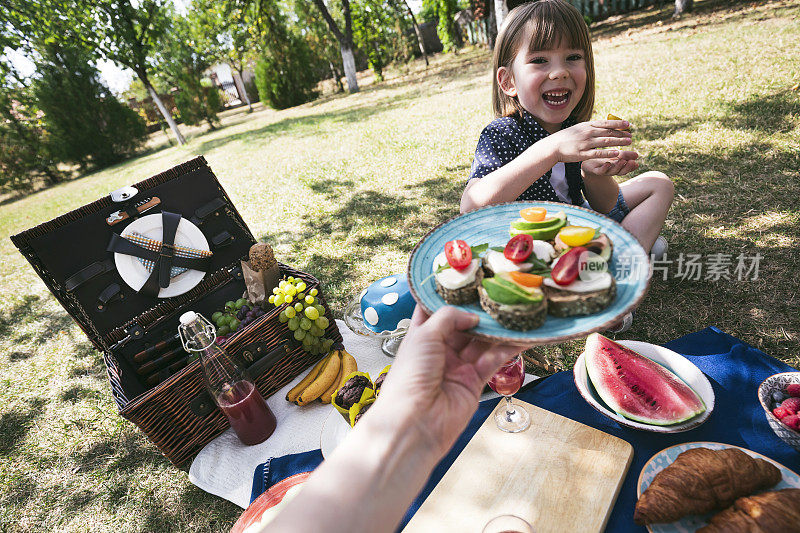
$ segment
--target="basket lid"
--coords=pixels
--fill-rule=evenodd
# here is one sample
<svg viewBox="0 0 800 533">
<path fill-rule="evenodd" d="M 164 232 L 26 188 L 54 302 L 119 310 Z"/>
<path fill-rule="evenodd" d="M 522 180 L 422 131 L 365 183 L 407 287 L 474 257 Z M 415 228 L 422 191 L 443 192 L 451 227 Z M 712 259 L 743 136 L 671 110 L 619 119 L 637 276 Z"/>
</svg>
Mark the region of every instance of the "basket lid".
<svg viewBox="0 0 800 533">
<path fill-rule="evenodd" d="M 11 239 L 66 310 L 77 321 L 97 349 L 106 350 L 133 330 L 140 331 L 160 316 L 173 312 L 204 293 L 212 281 L 216 282 L 237 267 L 255 240 L 235 207 L 204 159 L 201 156 L 133 185 L 135 196 L 124 195 L 122 202 L 115 202 L 110 195 L 15 235 Z M 107 250 L 112 239 L 117 237 L 135 220 L 143 220 L 135 216 L 135 207 L 152 198 L 158 198 L 160 203 L 146 214 L 166 212 L 179 214 L 202 232 L 212 253 L 201 282 L 172 297 L 159 298 L 134 290 L 119 273 L 113 252 Z M 114 213 L 134 214 L 120 221 Z"/>
</svg>

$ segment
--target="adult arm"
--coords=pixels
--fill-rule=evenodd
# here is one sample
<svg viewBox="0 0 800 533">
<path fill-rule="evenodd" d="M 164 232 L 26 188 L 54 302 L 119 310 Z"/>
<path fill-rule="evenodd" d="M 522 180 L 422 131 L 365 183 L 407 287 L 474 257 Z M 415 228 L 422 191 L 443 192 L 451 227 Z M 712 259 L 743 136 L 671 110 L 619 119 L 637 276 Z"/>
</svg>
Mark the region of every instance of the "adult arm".
<svg viewBox="0 0 800 533">
<path fill-rule="evenodd" d="M 267 527 L 269 531 L 298 533 L 325 530 L 335 532 L 394 531 L 413 499 L 423 487 L 430 473 L 467 425 L 476 408 L 483 385 L 499 366 L 524 347 L 489 344 L 464 333 L 477 324 L 477 316 L 449 307 L 443 308 L 428 319 L 417 307 L 411 328 L 381 389 L 380 397 L 338 448 L 309 478 L 300 492 Z"/>
</svg>

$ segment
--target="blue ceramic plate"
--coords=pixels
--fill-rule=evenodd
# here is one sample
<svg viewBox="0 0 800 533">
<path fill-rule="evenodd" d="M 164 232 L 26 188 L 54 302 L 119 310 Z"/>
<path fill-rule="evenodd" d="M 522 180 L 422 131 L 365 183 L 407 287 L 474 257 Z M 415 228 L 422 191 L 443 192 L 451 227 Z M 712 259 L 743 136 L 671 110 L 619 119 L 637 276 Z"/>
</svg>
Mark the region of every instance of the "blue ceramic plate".
<svg viewBox="0 0 800 533">
<path fill-rule="evenodd" d="M 478 302 L 460 307 L 480 316 L 480 323 L 473 331 L 475 335 L 501 341 L 531 345 L 556 344 L 572 339 L 584 337 L 593 332 L 605 330 L 637 306 L 649 287 L 650 264 L 646 253 L 636 239 L 618 223 L 589 209 L 552 202 L 514 202 L 486 207 L 453 218 L 432 229 L 417 245 L 409 258 L 408 277 L 412 294 L 425 311 L 432 313 L 447 304 L 435 291 L 435 283 L 431 275 L 434 258 L 444 250 L 445 242 L 456 239 L 464 240 L 471 246 L 487 243 L 491 246 L 504 247 L 510 238 L 510 223 L 518 218 L 520 209 L 534 206 L 545 207 L 550 215 L 564 210 L 570 225 L 599 227 L 613 242 L 613 254 L 609 267 L 617 282 L 617 297 L 607 309 L 591 315 L 565 318 L 548 316 L 542 327 L 527 331 L 517 331 L 504 328 L 483 311 Z"/>
<path fill-rule="evenodd" d="M 773 464 L 781 471 L 782 479 L 778 484 L 768 490 L 773 491 L 788 488 L 800 488 L 800 476 L 777 462 L 765 456 L 747 449 L 732 445 L 712 442 L 689 442 L 664 449 L 652 457 L 644 466 L 637 482 L 637 497 L 640 497 L 652 481 L 656 474 L 668 466 L 683 452 L 689 449 L 701 447 L 717 450 L 728 448 L 738 448 L 753 457 L 765 460 Z M 652 533 L 691 533 L 704 526 L 715 513 L 710 513 L 703 515 L 689 515 L 676 522 L 653 524 L 646 527 Z"/>
</svg>

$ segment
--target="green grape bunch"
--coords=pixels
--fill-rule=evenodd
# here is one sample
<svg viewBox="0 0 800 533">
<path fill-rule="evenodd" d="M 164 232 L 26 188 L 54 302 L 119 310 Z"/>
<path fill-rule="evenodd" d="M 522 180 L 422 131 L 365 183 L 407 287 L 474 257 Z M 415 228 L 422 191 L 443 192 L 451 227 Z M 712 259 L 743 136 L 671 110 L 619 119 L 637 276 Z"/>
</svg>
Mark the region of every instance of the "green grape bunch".
<svg viewBox="0 0 800 533">
<path fill-rule="evenodd" d="M 273 294 L 269 296 L 268 302 L 278 307 L 286 305 L 279 315 L 279 321 L 286 324 L 293 333 L 294 339 L 301 343 L 304 349 L 310 353 L 316 355 L 329 352 L 334 341 L 323 337 L 326 329 L 330 323 L 329 319 L 325 316 L 325 309 L 317 299 L 318 291 L 315 287 L 307 291 L 307 285 L 303 280 L 290 276 L 280 281 L 279 285 L 273 289 Z"/>
</svg>

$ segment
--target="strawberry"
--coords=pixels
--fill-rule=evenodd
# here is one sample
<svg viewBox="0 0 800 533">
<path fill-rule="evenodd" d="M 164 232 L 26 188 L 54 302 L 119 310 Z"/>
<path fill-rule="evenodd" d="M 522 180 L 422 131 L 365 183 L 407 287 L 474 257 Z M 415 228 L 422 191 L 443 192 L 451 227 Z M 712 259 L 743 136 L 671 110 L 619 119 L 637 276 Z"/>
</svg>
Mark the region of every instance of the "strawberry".
<svg viewBox="0 0 800 533">
<path fill-rule="evenodd" d="M 772 411 L 772 412 L 775 417 L 779 420 L 781 420 L 785 417 L 789 416 L 793 413 L 791 413 L 786 409 L 781 406 L 776 408 Z"/>
<path fill-rule="evenodd" d="M 800 383 L 795 383 L 787 386 L 786 391 L 789 396 L 794 397 L 800 397 Z"/>
<path fill-rule="evenodd" d="M 800 416 L 796 415 L 791 415 L 784 417 L 781 421 L 783 424 L 797 431 L 800 431 Z"/>
<path fill-rule="evenodd" d="M 800 409 L 800 397 L 792 397 L 785 400 L 781 403 L 781 407 L 790 412 L 790 414 L 796 414 Z"/>
</svg>

